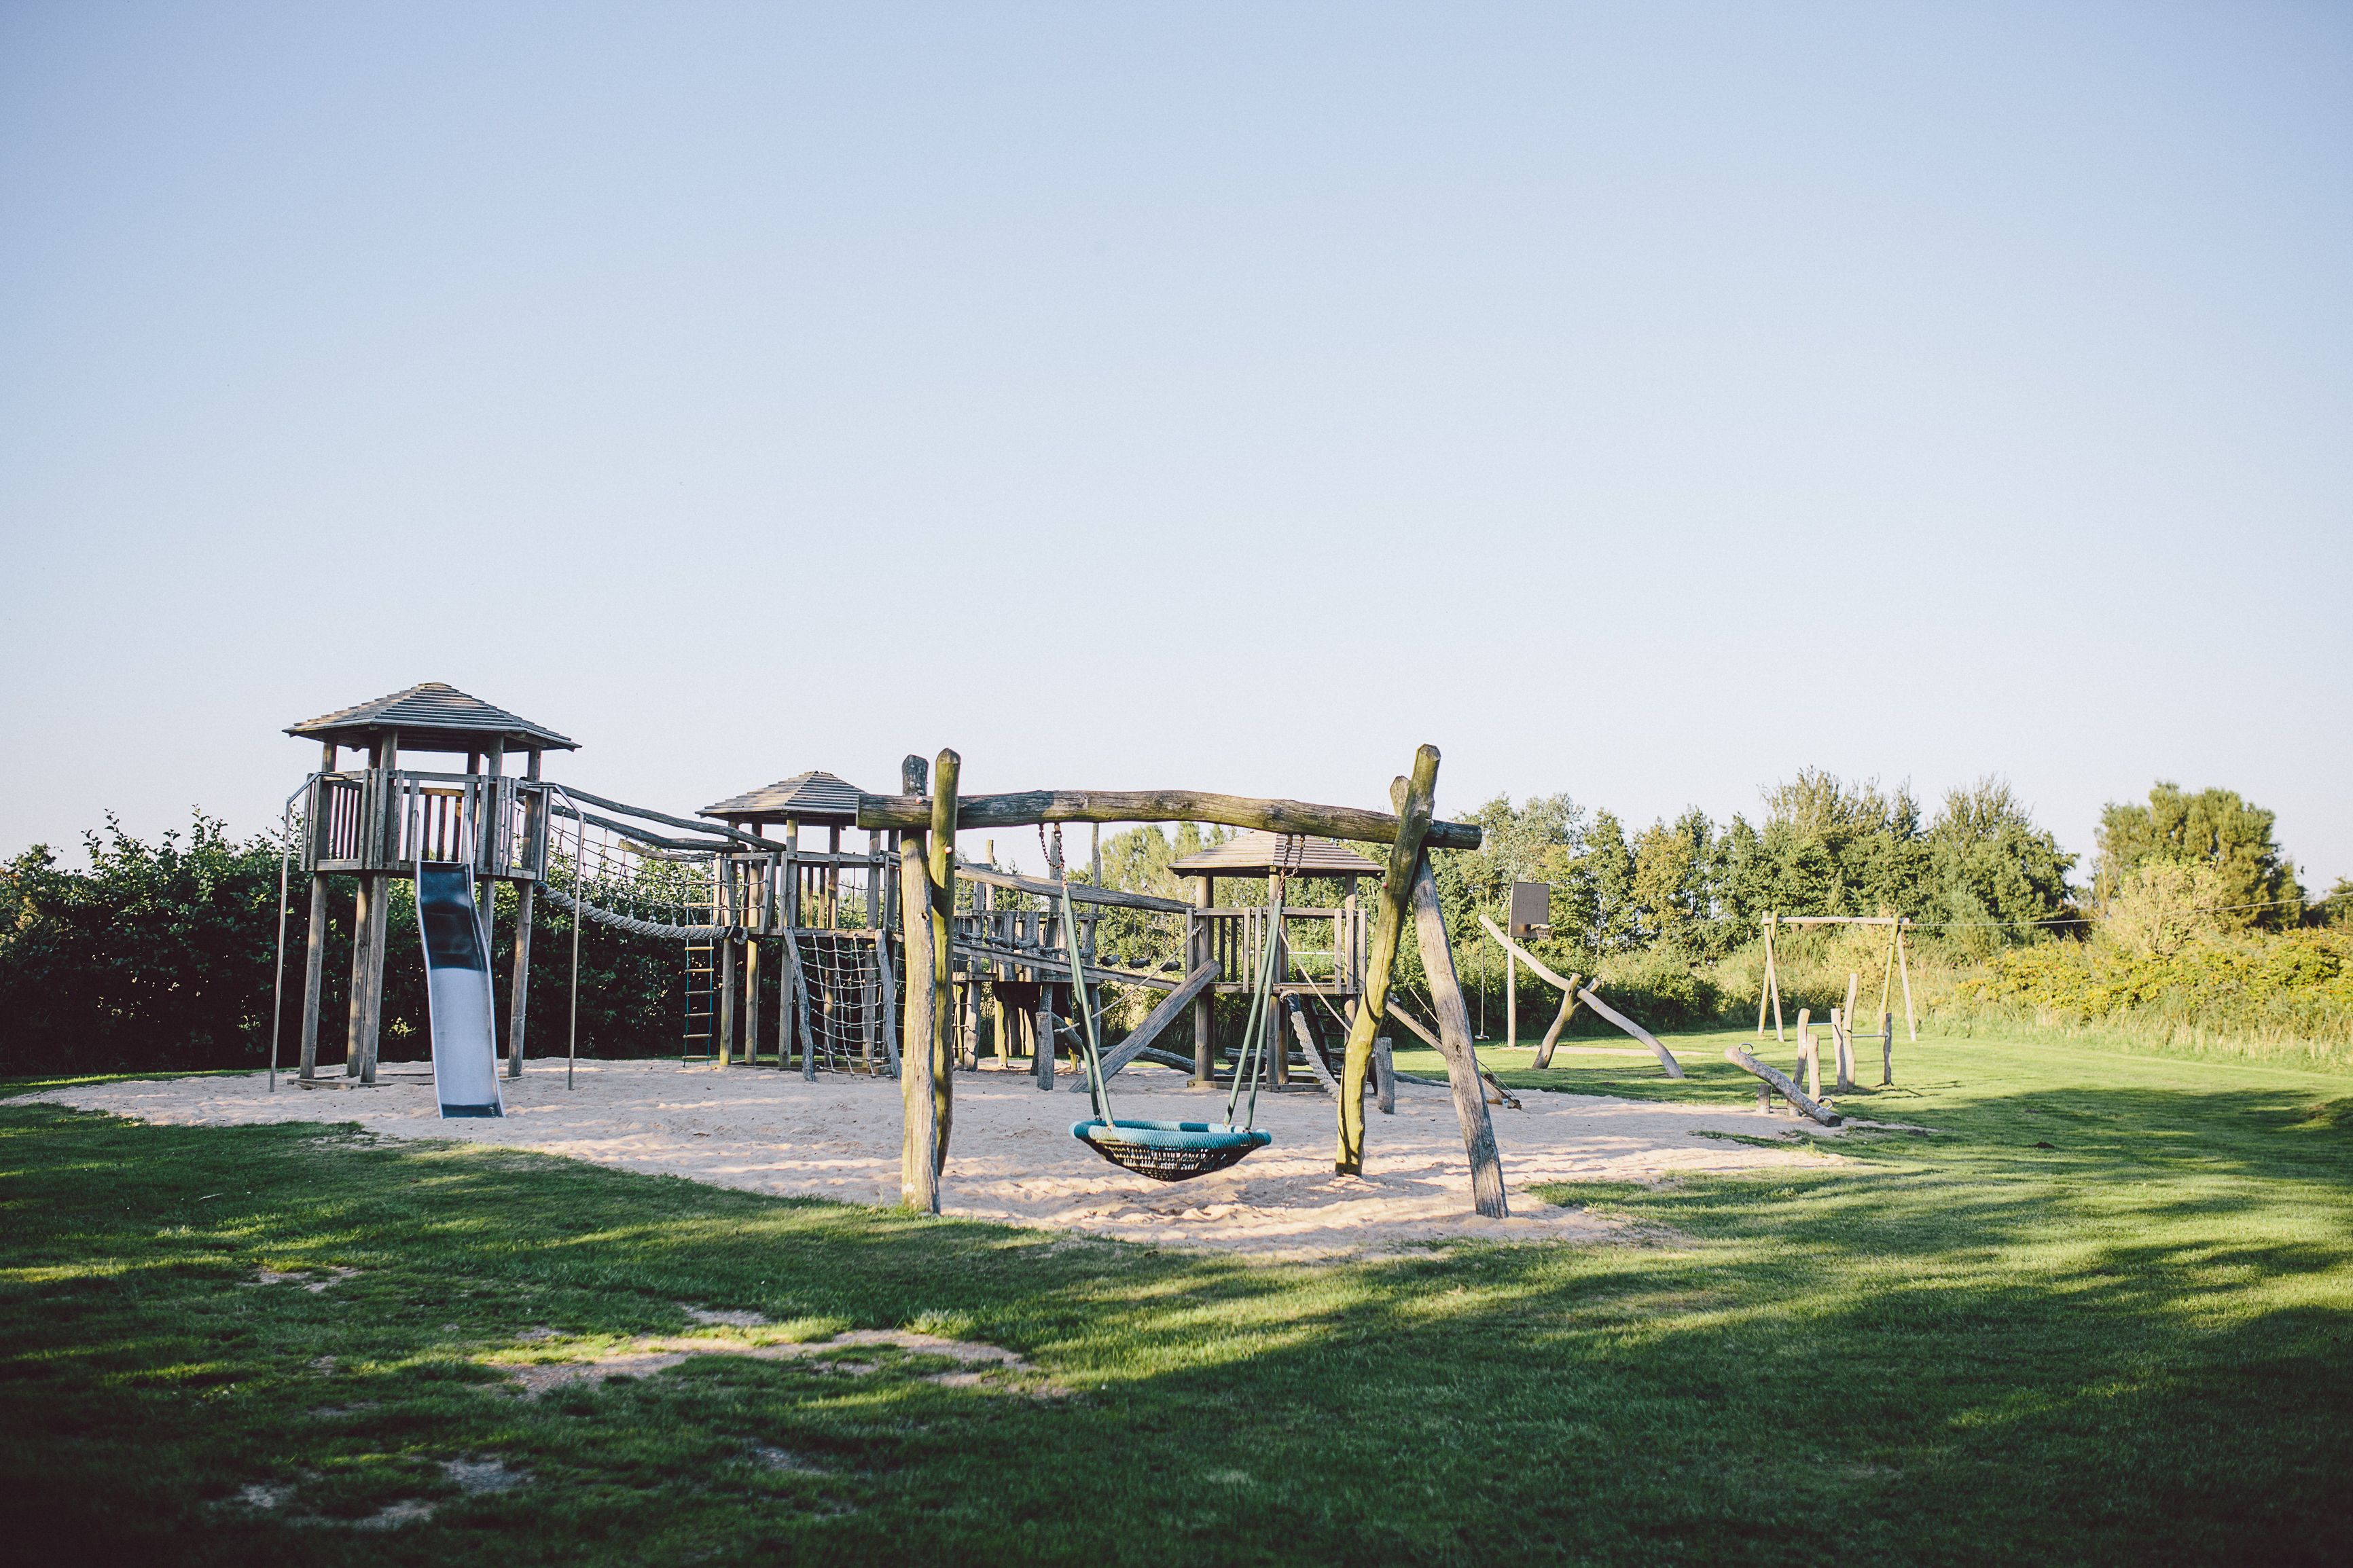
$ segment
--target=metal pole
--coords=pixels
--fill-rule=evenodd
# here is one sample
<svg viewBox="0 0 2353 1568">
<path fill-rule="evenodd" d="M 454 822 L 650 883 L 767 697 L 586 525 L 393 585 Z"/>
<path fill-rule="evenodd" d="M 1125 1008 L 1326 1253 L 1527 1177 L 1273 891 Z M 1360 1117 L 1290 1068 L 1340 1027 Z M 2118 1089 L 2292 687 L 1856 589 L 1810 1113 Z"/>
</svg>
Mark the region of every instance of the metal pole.
<svg viewBox="0 0 2353 1568">
<path fill-rule="evenodd" d="M 570 1017 L 567 1044 L 566 1088 L 568 1091 L 575 1088 L 575 1069 L 576 1065 L 577 1003 L 581 932 L 585 898 L 582 868 L 585 863 L 585 815 L 579 815 L 575 802 L 577 828 L 575 849 L 572 953 L 570 992 Z"/>
<path fill-rule="evenodd" d="M 280 1047 L 286 918 L 289 911 L 289 866 L 291 845 L 290 798 L 281 816 L 281 857 L 280 898 L 278 912 L 276 936 L 276 954 L 271 1035 L 268 1085 L 270 1094 L 275 1092 Z"/>
</svg>

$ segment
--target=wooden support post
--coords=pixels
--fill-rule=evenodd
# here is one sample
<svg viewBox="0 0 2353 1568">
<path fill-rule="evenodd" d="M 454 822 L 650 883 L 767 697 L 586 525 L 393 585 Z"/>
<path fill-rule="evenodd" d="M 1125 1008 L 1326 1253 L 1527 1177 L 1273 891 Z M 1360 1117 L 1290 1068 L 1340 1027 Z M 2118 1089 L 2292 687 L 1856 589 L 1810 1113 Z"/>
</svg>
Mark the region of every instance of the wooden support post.
<svg viewBox="0 0 2353 1568">
<path fill-rule="evenodd" d="M 1835 1022 L 1837 1049 L 1836 1059 L 1835 1087 L 1839 1092 L 1851 1092 L 1856 1088 L 1854 1078 L 1854 1030 L 1855 1007 L 1859 987 L 1859 973 L 1851 973 L 1845 1005 Z"/>
<path fill-rule="evenodd" d="M 1214 1021 L 1214 988 L 1205 988 L 1192 1004 L 1192 1024 L 1194 1037 L 1194 1083 L 1204 1088 L 1214 1085 L 1213 1025 Z M 1187 916 L 1187 934 L 1191 944 L 1188 955 L 1188 971 L 1196 971 L 1211 962 L 1211 922 L 1203 915 Z M 1198 878 L 1195 901 L 1199 910 L 1210 909 L 1215 878 Z"/>
<path fill-rule="evenodd" d="M 310 900 L 306 935 L 304 984 L 301 1028 L 299 1079 L 311 1082 L 316 1079 L 318 1039 L 323 993 L 323 971 L 327 930 L 328 875 L 315 871 L 310 878 Z"/>
<path fill-rule="evenodd" d="M 1917 1025 L 1903 938 L 1904 926 L 1900 922 L 1897 928 L 1896 953 L 1905 1007 L 1909 1040 L 1915 1044 L 1917 1040 Z"/>
<path fill-rule="evenodd" d="M 933 1078 L 931 1088 L 935 1108 L 934 1172 L 944 1172 L 952 1130 L 955 1033 L 953 969 L 955 846 L 957 828 L 960 756 L 953 750 L 942 749 L 935 759 L 932 780 L 933 804 L 928 864 L 934 985 Z"/>
<path fill-rule="evenodd" d="M 1375 1041 L 1372 1060 L 1377 1108 L 1382 1114 L 1393 1114 L 1395 1110 L 1395 1081 L 1391 1040 L 1385 1036 Z"/>
<path fill-rule="evenodd" d="M 932 1076 L 934 1058 L 932 1037 L 935 1025 L 928 834 L 919 829 L 902 832 L 900 858 L 902 935 L 907 967 L 901 1048 L 903 1120 L 901 1202 L 911 1209 L 935 1214 L 939 1211 L 939 1170 L 934 1155 L 939 1142 Z M 908 756 L 902 763 L 902 790 L 909 794 L 923 794 L 926 768 L 921 757 Z"/>
<path fill-rule="evenodd" d="M 1891 1087 L 1893 1082 L 1892 1070 L 1893 1016 L 1891 1012 L 1883 1012 L 1882 1043 L 1883 1047 L 1883 1079 L 1881 1087 Z"/>
<path fill-rule="evenodd" d="M 1475 1211 L 1493 1219 L 1509 1216 L 1505 1188 L 1480 1070 L 1472 1042 L 1469 1016 L 1456 976 L 1437 887 L 1425 852 L 1412 883 L 1412 900 L 1423 966 L 1437 1016 L 1441 1047 L 1471 1170 Z"/>
<path fill-rule="evenodd" d="M 1362 1103 L 1365 1079 L 1379 1029 L 1387 1016 L 1388 993 L 1428 827 L 1433 813 L 1435 781 L 1440 758 L 1435 746 L 1419 747 L 1409 778 L 1398 781 L 1402 790 L 1393 790 L 1398 826 L 1377 900 L 1359 1005 L 1352 1017 L 1344 1056 L 1338 1107 L 1338 1133 L 1335 1172 L 1345 1174 L 1362 1174 L 1365 1148 L 1365 1128 Z"/>
<path fill-rule="evenodd" d="M 714 922 L 722 929 L 715 943 L 715 959 L 719 968 L 719 990 L 712 1045 L 713 1064 L 723 1068 L 730 1064 L 735 1041 L 738 994 L 737 944 L 730 931 L 735 921 L 735 883 L 733 864 L 726 855 L 720 854 L 713 868 L 716 879 Z"/>
<path fill-rule="evenodd" d="M 1584 977 L 1573 971 L 1568 977 L 1571 984 L 1564 992 L 1559 1010 L 1535 1051 L 1533 1066 L 1540 1069 L 1548 1068 L 1560 1036 L 1578 1003 L 1577 986 Z"/>
<path fill-rule="evenodd" d="M 1054 1086 L 1056 1068 L 1056 1016 L 1052 1005 L 1053 986 L 1040 984 L 1034 1015 L 1033 1030 L 1033 1065 L 1036 1085 L 1040 1090 L 1050 1091 Z"/>
<path fill-rule="evenodd" d="M 1807 1094 L 1819 1101 L 1821 1096 L 1820 1084 L 1820 1044 L 1810 1027 L 1801 1023 L 1799 1032 L 1799 1061 L 1806 1075 Z"/>
<path fill-rule="evenodd" d="M 1516 956 L 1506 947 L 1506 1021 L 1507 1048 L 1516 1049 L 1517 1041 L 1516 1027 Z"/>
<path fill-rule="evenodd" d="M 525 1052 L 531 950 L 534 925 L 536 877 L 544 860 L 543 841 L 546 829 L 545 796 L 535 791 L 525 795 L 525 870 L 533 876 L 519 882 L 517 924 L 511 979 L 508 1053 L 508 1078 L 518 1079 L 522 1076 Z M 543 752 L 533 748 L 527 752 L 526 778 L 535 782 L 542 777 Z"/>
</svg>

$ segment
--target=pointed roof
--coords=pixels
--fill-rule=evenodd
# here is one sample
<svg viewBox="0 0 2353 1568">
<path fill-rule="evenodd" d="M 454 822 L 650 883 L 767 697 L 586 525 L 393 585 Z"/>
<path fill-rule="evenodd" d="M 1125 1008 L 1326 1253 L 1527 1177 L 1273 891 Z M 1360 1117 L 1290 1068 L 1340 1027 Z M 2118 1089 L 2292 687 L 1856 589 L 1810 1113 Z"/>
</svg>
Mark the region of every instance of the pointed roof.
<svg viewBox="0 0 2353 1568">
<path fill-rule="evenodd" d="M 502 738 L 510 748 L 524 750 L 577 750 L 577 743 L 552 730 L 491 705 L 441 682 L 427 682 L 287 728 L 287 734 L 362 748 L 387 731 L 396 732 L 402 751 L 458 752 L 486 751 L 491 740 Z"/>
<path fill-rule="evenodd" d="M 697 814 L 720 820 L 767 824 L 791 820 L 808 826 L 855 826 L 860 792 L 853 785 L 828 772 L 811 770 L 705 807 Z"/>
<path fill-rule="evenodd" d="M 1289 878 L 1344 878 L 1379 877 L 1383 867 L 1345 845 L 1329 839 L 1251 830 L 1170 864 L 1169 869 L 1177 876 L 1271 876 L 1278 872 Z"/>
</svg>

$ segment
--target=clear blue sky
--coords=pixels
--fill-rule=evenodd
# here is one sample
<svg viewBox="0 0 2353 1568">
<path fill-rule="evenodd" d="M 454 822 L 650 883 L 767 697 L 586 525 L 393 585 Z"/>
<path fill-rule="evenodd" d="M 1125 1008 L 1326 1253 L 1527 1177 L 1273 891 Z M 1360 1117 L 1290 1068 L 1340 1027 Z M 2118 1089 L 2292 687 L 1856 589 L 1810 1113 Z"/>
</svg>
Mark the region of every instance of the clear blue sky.
<svg viewBox="0 0 2353 1568">
<path fill-rule="evenodd" d="M 2232 785 L 2271 808 L 2311 884 L 2353 870 L 2353 9 L 2239 2 L 2207 5 L 842 6 L 24 5 L 0 6 L 1 853 L 121 816 L 151 833 L 203 806 L 258 828 L 314 757 L 282 725 L 423 679 L 444 679 L 581 738 L 561 776 L 675 810 L 816 765 L 888 788 L 902 752 L 958 747 L 968 787 L 1182 785 L 1377 805 L 1419 741 L 1442 746 L 1441 809 L 1560 789 L 1641 823 L 1688 805 L 1755 814 L 1758 786 L 1810 763 L 1936 794 L 1989 771 L 2007 775 L 2070 847 L 2088 852 L 2099 806 L 2167 779 Z"/>
</svg>

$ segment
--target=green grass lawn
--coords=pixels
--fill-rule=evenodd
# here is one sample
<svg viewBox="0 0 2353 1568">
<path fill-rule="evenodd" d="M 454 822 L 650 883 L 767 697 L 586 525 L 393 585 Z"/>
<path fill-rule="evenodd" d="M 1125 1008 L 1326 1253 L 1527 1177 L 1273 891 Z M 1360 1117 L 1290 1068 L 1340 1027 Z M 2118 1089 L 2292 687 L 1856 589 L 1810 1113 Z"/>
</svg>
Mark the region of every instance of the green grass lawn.
<svg viewBox="0 0 2353 1568">
<path fill-rule="evenodd" d="M 1849 1098 L 1849 1110 L 1938 1131 L 1852 1136 L 1832 1159 L 1759 1176 L 1556 1190 L 1552 1196 L 1639 1220 L 1636 1245 L 1454 1247 L 1410 1258 L 1327 1267 L 1271 1267 L 729 1192 L 489 1149 L 365 1142 L 330 1127 L 175 1130 L 24 1105 L 0 1107 L 0 1447 L 8 1540 L 86 1560 L 226 1563 L 2342 1563 L 2353 1559 L 2353 1106 L 2343 1078 L 1986 1039 L 1898 1046 L 1896 1089 Z M 715 1356 L 634 1380 L 521 1398 L 483 1359 L 691 1330 L 685 1307 L 755 1310 L 807 1338 L 843 1329 L 912 1327 L 1014 1349 L 1069 1392 L 1059 1397 L 928 1382 L 924 1357 L 870 1353 L 871 1372 Z M 1664 1097 L 1657 1068 L 1629 1058 L 1567 1057 L 1544 1076 L 1489 1051 L 1506 1082 Z M 1715 1036 L 1670 1039 L 1692 1072 L 1676 1097 L 1748 1102 Z M 498 1459 L 524 1484 L 468 1494 L 442 1465 Z M 429 1518 L 380 1531 L 348 1524 L 407 1500 L 438 1504 Z M 253 1282 L 258 1270 L 357 1269 L 323 1289 Z M 247 1487 L 278 1488 L 274 1510 L 238 1501 Z"/>
</svg>

